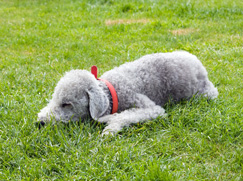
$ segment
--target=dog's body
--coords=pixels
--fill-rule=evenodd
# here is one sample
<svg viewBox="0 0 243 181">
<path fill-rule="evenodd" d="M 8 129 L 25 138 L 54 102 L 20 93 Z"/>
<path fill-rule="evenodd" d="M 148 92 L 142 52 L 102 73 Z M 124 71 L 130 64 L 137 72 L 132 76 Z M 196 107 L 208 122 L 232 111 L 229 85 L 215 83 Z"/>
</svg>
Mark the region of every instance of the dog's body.
<svg viewBox="0 0 243 181">
<path fill-rule="evenodd" d="M 124 126 L 155 118 L 166 115 L 162 106 L 169 101 L 177 102 L 182 99 L 188 99 L 195 95 L 203 95 L 209 98 L 215 98 L 219 95 L 216 87 L 209 81 L 206 70 L 196 56 L 183 51 L 169 53 L 160 53 L 147 55 L 133 62 L 126 63 L 103 74 L 101 78 L 107 80 L 113 85 L 116 90 L 119 102 L 118 113 L 110 114 L 112 107 L 112 102 L 110 92 L 104 82 L 97 80 L 90 72 L 83 70 L 73 70 L 67 73 L 58 83 L 56 87 L 51 101 L 38 115 L 39 121 L 49 121 L 53 115 L 54 120 L 66 122 L 71 119 L 75 121 L 87 117 L 91 117 L 99 122 L 103 122 L 108 124 L 103 133 L 104 134 L 119 132 Z"/>
</svg>

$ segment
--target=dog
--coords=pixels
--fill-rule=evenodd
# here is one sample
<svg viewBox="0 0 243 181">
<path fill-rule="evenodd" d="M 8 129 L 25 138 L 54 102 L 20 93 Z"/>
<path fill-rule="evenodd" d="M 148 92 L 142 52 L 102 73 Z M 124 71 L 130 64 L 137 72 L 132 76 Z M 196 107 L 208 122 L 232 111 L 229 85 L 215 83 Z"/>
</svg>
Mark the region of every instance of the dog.
<svg viewBox="0 0 243 181">
<path fill-rule="evenodd" d="M 136 123 L 154 119 L 159 116 L 164 117 L 166 114 L 162 106 L 170 101 L 177 102 L 183 99 L 189 99 L 195 96 L 202 95 L 214 100 L 218 95 L 218 91 L 208 78 L 206 70 L 196 56 L 184 51 L 176 51 L 169 53 L 158 53 L 146 55 L 132 62 L 129 62 L 104 73 L 99 80 L 97 80 L 95 66 L 92 73 L 85 70 L 71 70 L 64 75 L 57 84 L 51 99 L 47 106 L 42 109 L 38 115 L 38 122 L 44 125 L 52 120 L 65 122 L 74 121 L 78 121 L 83 119 L 90 118 L 102 123 L 108 124 L 103 131 L 102 135 L 111 134 L 115 134 L 123 129 L 123 127 Z"/>
</svg>

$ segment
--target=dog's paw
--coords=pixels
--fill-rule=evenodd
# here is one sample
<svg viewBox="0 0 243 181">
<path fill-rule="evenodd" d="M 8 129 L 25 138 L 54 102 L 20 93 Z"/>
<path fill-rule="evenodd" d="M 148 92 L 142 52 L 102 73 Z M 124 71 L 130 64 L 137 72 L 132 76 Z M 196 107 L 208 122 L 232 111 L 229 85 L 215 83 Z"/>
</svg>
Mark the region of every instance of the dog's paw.
<svg viewBox="0 0 243 181">
<path fill-rule="evenodd" d="M 102 133 L 102 136 L 108 135 L 112 135 L 113 136 L 122 129 L 122 128 L 121 124 L 115 123 L 111 124 L 108 124 L 110 125 L 106 126 Z"/>
<path fill-rule="evenodd" d="M 102 137 L 109 136 L 114 136 L 116 133 L 115 132 L 106 130 L 107 131 L 103 131 L 101 135 Z"/>
</svg>

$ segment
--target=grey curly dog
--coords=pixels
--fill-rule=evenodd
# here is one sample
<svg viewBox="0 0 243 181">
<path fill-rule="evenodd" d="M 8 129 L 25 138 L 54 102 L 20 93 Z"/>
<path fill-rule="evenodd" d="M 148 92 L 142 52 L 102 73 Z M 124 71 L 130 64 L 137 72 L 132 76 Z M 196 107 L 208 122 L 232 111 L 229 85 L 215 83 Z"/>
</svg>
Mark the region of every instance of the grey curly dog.
<svg viewBox="0 0 243 181">
<path fill-rule="evenodd" d="M 99 122 L 107 124 L 102 134 L 114 134 L 121 130 L 124 126 L 128 126 L 131 124 L 154 119 L 160 116 L 162 117 L 166 115 L 165 110 L 161 107 L 169 101 L 177 102 L 183 99 L 189 99 L 194 95 L 202 95 L 212 99 L 216 98 L 219 95 L 217 90 L 208 78 L 206 70 L 196 56 L 184 51 L 177 51 L 170 53 L 157 53 L 144 56 L 137 60 L 132 62 L 126 63 L 122 65 L 104 73 L 100 78 L 109 81 L 115 89 L 118 100 L 118 108 L 117 113 L 111 114 L 114 105 L 114 101 L 109 89 L 104 81 L 97 80 L 93 74 L 85 70 L 72 70 L 64 75 L 60 80 L 55 88 L 52 98 L 47 106 L 41 110 L 38 116 L 38 121 L 43 124 L 47 123 L 51 120 L 66 122 L 70 120 L 75 121 L 82 119 L 91 118 Z"/>
</svg>

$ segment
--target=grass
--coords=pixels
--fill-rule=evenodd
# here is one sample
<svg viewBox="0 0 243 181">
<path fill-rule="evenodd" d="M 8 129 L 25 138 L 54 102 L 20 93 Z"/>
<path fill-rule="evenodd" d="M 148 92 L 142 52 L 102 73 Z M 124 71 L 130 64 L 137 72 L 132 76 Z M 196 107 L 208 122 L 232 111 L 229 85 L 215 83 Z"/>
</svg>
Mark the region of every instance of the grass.
<svg viewBox="0 0 243 181">
<path fill-rule="evenodd" d="M 142 1 L 94 0 L 50 0 L 0 0 L 0 135 L 0 180 L 243 180 L 243 88 L 242 84 L 243 76 L 243 4 L 241 0 L 230 1 L 210 0 L 187 1 L 183 0 L 173 1 L 146 0 Z M 78 124 L 72 122 L 68 127 L 61 124 L 39 130 L 33 124 L 36 120 L 38 111 L 44 107 L 50 98 L 56 84 L 65 71 L 73 69 L 88 69 L 95 64 L 100 68 L 100 74 L 125 62 L 134 60 L 146 54 L 157 52 L 169 52 L 182 49 L 186 50 L 198 56 L 208 71 L 210 80 L 217 86 L 220 94 L 217 100 L 209 101 L 202 98 L 165 106 L 168 118 L 155 120 L 125 128 L 121 133 L 114 137 L 99 137 L 105 125 L 89 122 Z"/>
</svg>

